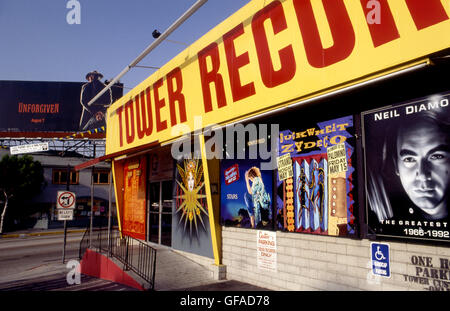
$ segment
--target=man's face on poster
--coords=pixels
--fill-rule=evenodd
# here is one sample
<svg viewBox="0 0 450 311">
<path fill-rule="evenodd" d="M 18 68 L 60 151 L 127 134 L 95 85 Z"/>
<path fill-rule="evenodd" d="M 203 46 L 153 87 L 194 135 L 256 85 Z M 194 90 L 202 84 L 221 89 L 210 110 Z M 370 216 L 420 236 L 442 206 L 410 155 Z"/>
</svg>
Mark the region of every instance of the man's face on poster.
<svg viewBox="0 0 450 311">
<path fill-rule="evenodd" d="M 422 120 L 400 131 L 397 141 L 397 172 L 400 178 L 403 188 L 413 203 L 425 213 L 429 219 L 437 220 L 447 216 L 447 205 L 450 181 L 449 170 L 450 170 L 449 133 L 444 133 L 434 122 Z"/>
</svg>

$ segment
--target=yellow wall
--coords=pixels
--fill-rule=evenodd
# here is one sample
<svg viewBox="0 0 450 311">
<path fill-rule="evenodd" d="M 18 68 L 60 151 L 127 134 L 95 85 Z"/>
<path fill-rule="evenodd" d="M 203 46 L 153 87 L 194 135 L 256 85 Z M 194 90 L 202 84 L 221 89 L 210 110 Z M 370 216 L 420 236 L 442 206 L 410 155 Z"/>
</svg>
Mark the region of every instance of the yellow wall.
<svg viewBox="0 0 450 311">
<path fill-rule="evenodd" d="M 369 25 L 365 16 L 372 11 L 365 9 L 359 0 L 311 0 L 311 8 L 306 7 L 310 1 L 298 0 L 270 1 L 254 0 L 213 29 L 112 105 L 108 111 L 106 153 L 110 154 L 155 141 L 167 142 L 181 135 L 180 131 L 190 131 L 211 124 L 225 124 L 258 113 L 269 110 L 375 75 L 450 47 L 450 6 L 446 0 L 379 0 L 382 5 L 381 25 Z M 216 87 L 220 90 L 221 84 L 205 83 L 210 89 L 212 111 L 207 112 L 202 85 L 208 75 L 201 75 L 201 66 L 207 72 L 214 72 L 210 76 L 223 81 L 224 96 L 219 104 L 216 99 Z M 146 114 L 146 124 L 152 123 L 147 132 L 138 132 L 138 122 L 142 125 L 143 119 L 135 109 L 151 108 L 150 120 Z M 375 33 L 380 26 L 384 36 L 392 34 L 392 38 L 380 42 L 370 29 Z M 199 53 L 209 46 L 216 46 L 207 57 L 199 57 Z M 181 101 L 185 101 L 186 121 L 178 108 Z M 274 67 L 266 67 L 271 62 L 263 61 L 260 66 L 259 57 L 267 51 L 265 60 L 271 60 Z M 316 28 L 321 39 L 313 34 L 307 39 L 310 31 Z M 176 108 L 171 116 L 170 103 L 171 97 Z M 329 18 L 337 23 L 328 23 L 327 14 L 339 14 Z M 201 124 L 195 121 L 195 116 L 202 116 Z M 276 82 L 276 76 L 280 74 L 282 83 Z M 305 23 L 302 33 L 300 25 Z M 181 130 L 174 125 L 184 126 Z M 214 68 L 212 59 L 216 60 Z M 235 88 L 232 92 L 232 81 Z M 266 37 L 267 45 L 263 44 Z"/>
</svg>

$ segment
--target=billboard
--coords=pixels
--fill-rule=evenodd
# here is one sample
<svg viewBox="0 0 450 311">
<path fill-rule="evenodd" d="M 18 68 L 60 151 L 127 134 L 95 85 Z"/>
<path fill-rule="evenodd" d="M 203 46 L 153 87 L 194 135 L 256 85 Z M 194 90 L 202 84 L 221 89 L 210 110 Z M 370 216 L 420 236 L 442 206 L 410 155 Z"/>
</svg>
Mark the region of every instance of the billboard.
<svg viewBox="0 0 450 311">
<path fill-rule="evenodd" d="M 54 82 L 32 81 L 0 81 L 0 108 L 2 112 L 0 116 L 0 132 L 33 132 L 37 133 L 52 132 L 75 132 L 91 130 L 105 126 L 106 108 L 123 95 L 123 88 L 119 85 L 112 87 L 112 91 L 99 99 L 88 107 L 87 103 L 92 98 L 105 86 L 100 80 L 96 79 L 86 83 L 78 82 Z"/>
<path fill-rule="evenodd" d="M 221 224 L 228 226 L 233 226 L 245 228 L 273 229 L 273 172 L 270 170 L 261 170 L 261 160 L 239 160 L 225 159 L 221 161 L 220 177 L 221 197 Z"/>
<path fill-rule="evenodd" d="M 362 113 L 366 178 L 366 198 L 367 220 L 369 227 L 378 235 L 434 240 L 450 241 L 450 227 L 448 210 L 450 187 L 450 93 L 447 92 Z"/>
<path fill-rule="evenodd" d="M 292 174 L 284 175 L 285 165 L 283 165 L 283 174 L 278 168 L 277 181 L 277 223 L 278 229 L 294 232 L 340 236 L 355 234 L 354 197 L 354 193 L 352 157 L 354 153 L 354 128 L 352 115 L 327 121 L 314 123 L 309 126 L 303 123 L 301 128 L 296 126 L 279 132 L 278 152 L 279 158 L 290 157 L 291 161 L 283 161 L 292 165 Z"/>
</svg>

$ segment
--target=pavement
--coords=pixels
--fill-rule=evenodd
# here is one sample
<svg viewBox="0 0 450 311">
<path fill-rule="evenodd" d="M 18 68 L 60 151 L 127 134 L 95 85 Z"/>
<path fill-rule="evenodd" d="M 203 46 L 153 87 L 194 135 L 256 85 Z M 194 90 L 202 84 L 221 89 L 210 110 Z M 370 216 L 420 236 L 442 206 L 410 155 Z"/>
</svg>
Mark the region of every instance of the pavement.
<svg viewBox="0 0 450 311">
<path fill-rule="evenodd" d="M 170 248 L 158 245 L 150 245 L 157 249 L 156 264 L 155 287 L 155 291 L 268 291 L 268 289 L 233 280 L 217 280 L 213 279 L 212 272 L 205 267 L 193 261 Z"/>
<path fill-rule="evenodd" d="M 168 247 L 151 243 L 151 246 L 157 249 L 157 255 L 155 281 L 155 291 L 268 291 L 268 289 L 241 282 L 234 280 L 217 280 L 213 279 L 211 271 L 205 267 L 197 263 Z M 19 291 L 22 290 L 40 290 L 44 291 L 51 290 L 109 291 L 126 290 L 124 291 L 133 290 L 126 286 L 109 281 L 96 279 L 88 276 L 83 275 L 81 285 L 72 285 L 68 286 L 65 277 L 67 274 L 67 268 L 59 262 L 54 262 L 43 265 L 9 279 L 7 283 L 0 284 L 0 291 L 11 290 Z M 0 236 L 0 239 L 6 239 L 25 238 L 35 236 L 62 235 L 65 231 L 62 229 L 31 229 L 7 233 Z M 85 231 L 85 228 L 68 228 L 67 233 L 81 233 Z"/>
</svg>

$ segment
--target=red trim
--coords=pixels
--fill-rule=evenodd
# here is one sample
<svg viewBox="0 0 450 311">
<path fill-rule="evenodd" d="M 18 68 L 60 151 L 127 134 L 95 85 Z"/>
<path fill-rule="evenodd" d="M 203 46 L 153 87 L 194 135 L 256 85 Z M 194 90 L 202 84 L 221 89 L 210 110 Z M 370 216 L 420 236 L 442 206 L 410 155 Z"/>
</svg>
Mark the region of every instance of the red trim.
<svg viewBox="0 0 450 311">
<path fill-rule="evenodd" d="M 75 171 L 78 171 L 91 166 L 96 164 L 104 160 L 100 158 L 102 158 L 105 156 L 101 156 L 103 157 L 95 158 L 93 159 L 85 162 L 74 167 Z"/>
<path fill-rule="evenodd" d="M 150 143 L 140 146 L 120 151 L 99 157 L 85 162 L 74 167 L 75 171 L 78 171 L 87 168 L 96 164 L 103 161 L 124 155 L 132 155 L 132 153 L 136 153 L 144 150 L 150 148 L 158 146 L 159 142 L 155 141 Z"/>
<path fill-rule="evenodd" d="M 86 138 L 99 139 L 103 139 L 107 136 L 105 132 L 101 133 L 94 133 L 90 134 L 86 132 L 83 132 L 83 136 L 78 132 L 0 132 L 0 137 L 4 137 L 19 138 L 23 137 L 30 138 L 62 138 L 70 136 L 77 134 L 77 137 L 72 138 Z"/>
<path fill-rule="evenodd" d="M 144 289 L 141 284 L 140 284 L 125 272 L 112 261 L 107 257 L 99 253 L 93 251 L 88 248 L 85 253 L 81 262 L 81 273 L 87 275 L 111 281 L 135 288 L 143 291 Z"/>
</svg>

